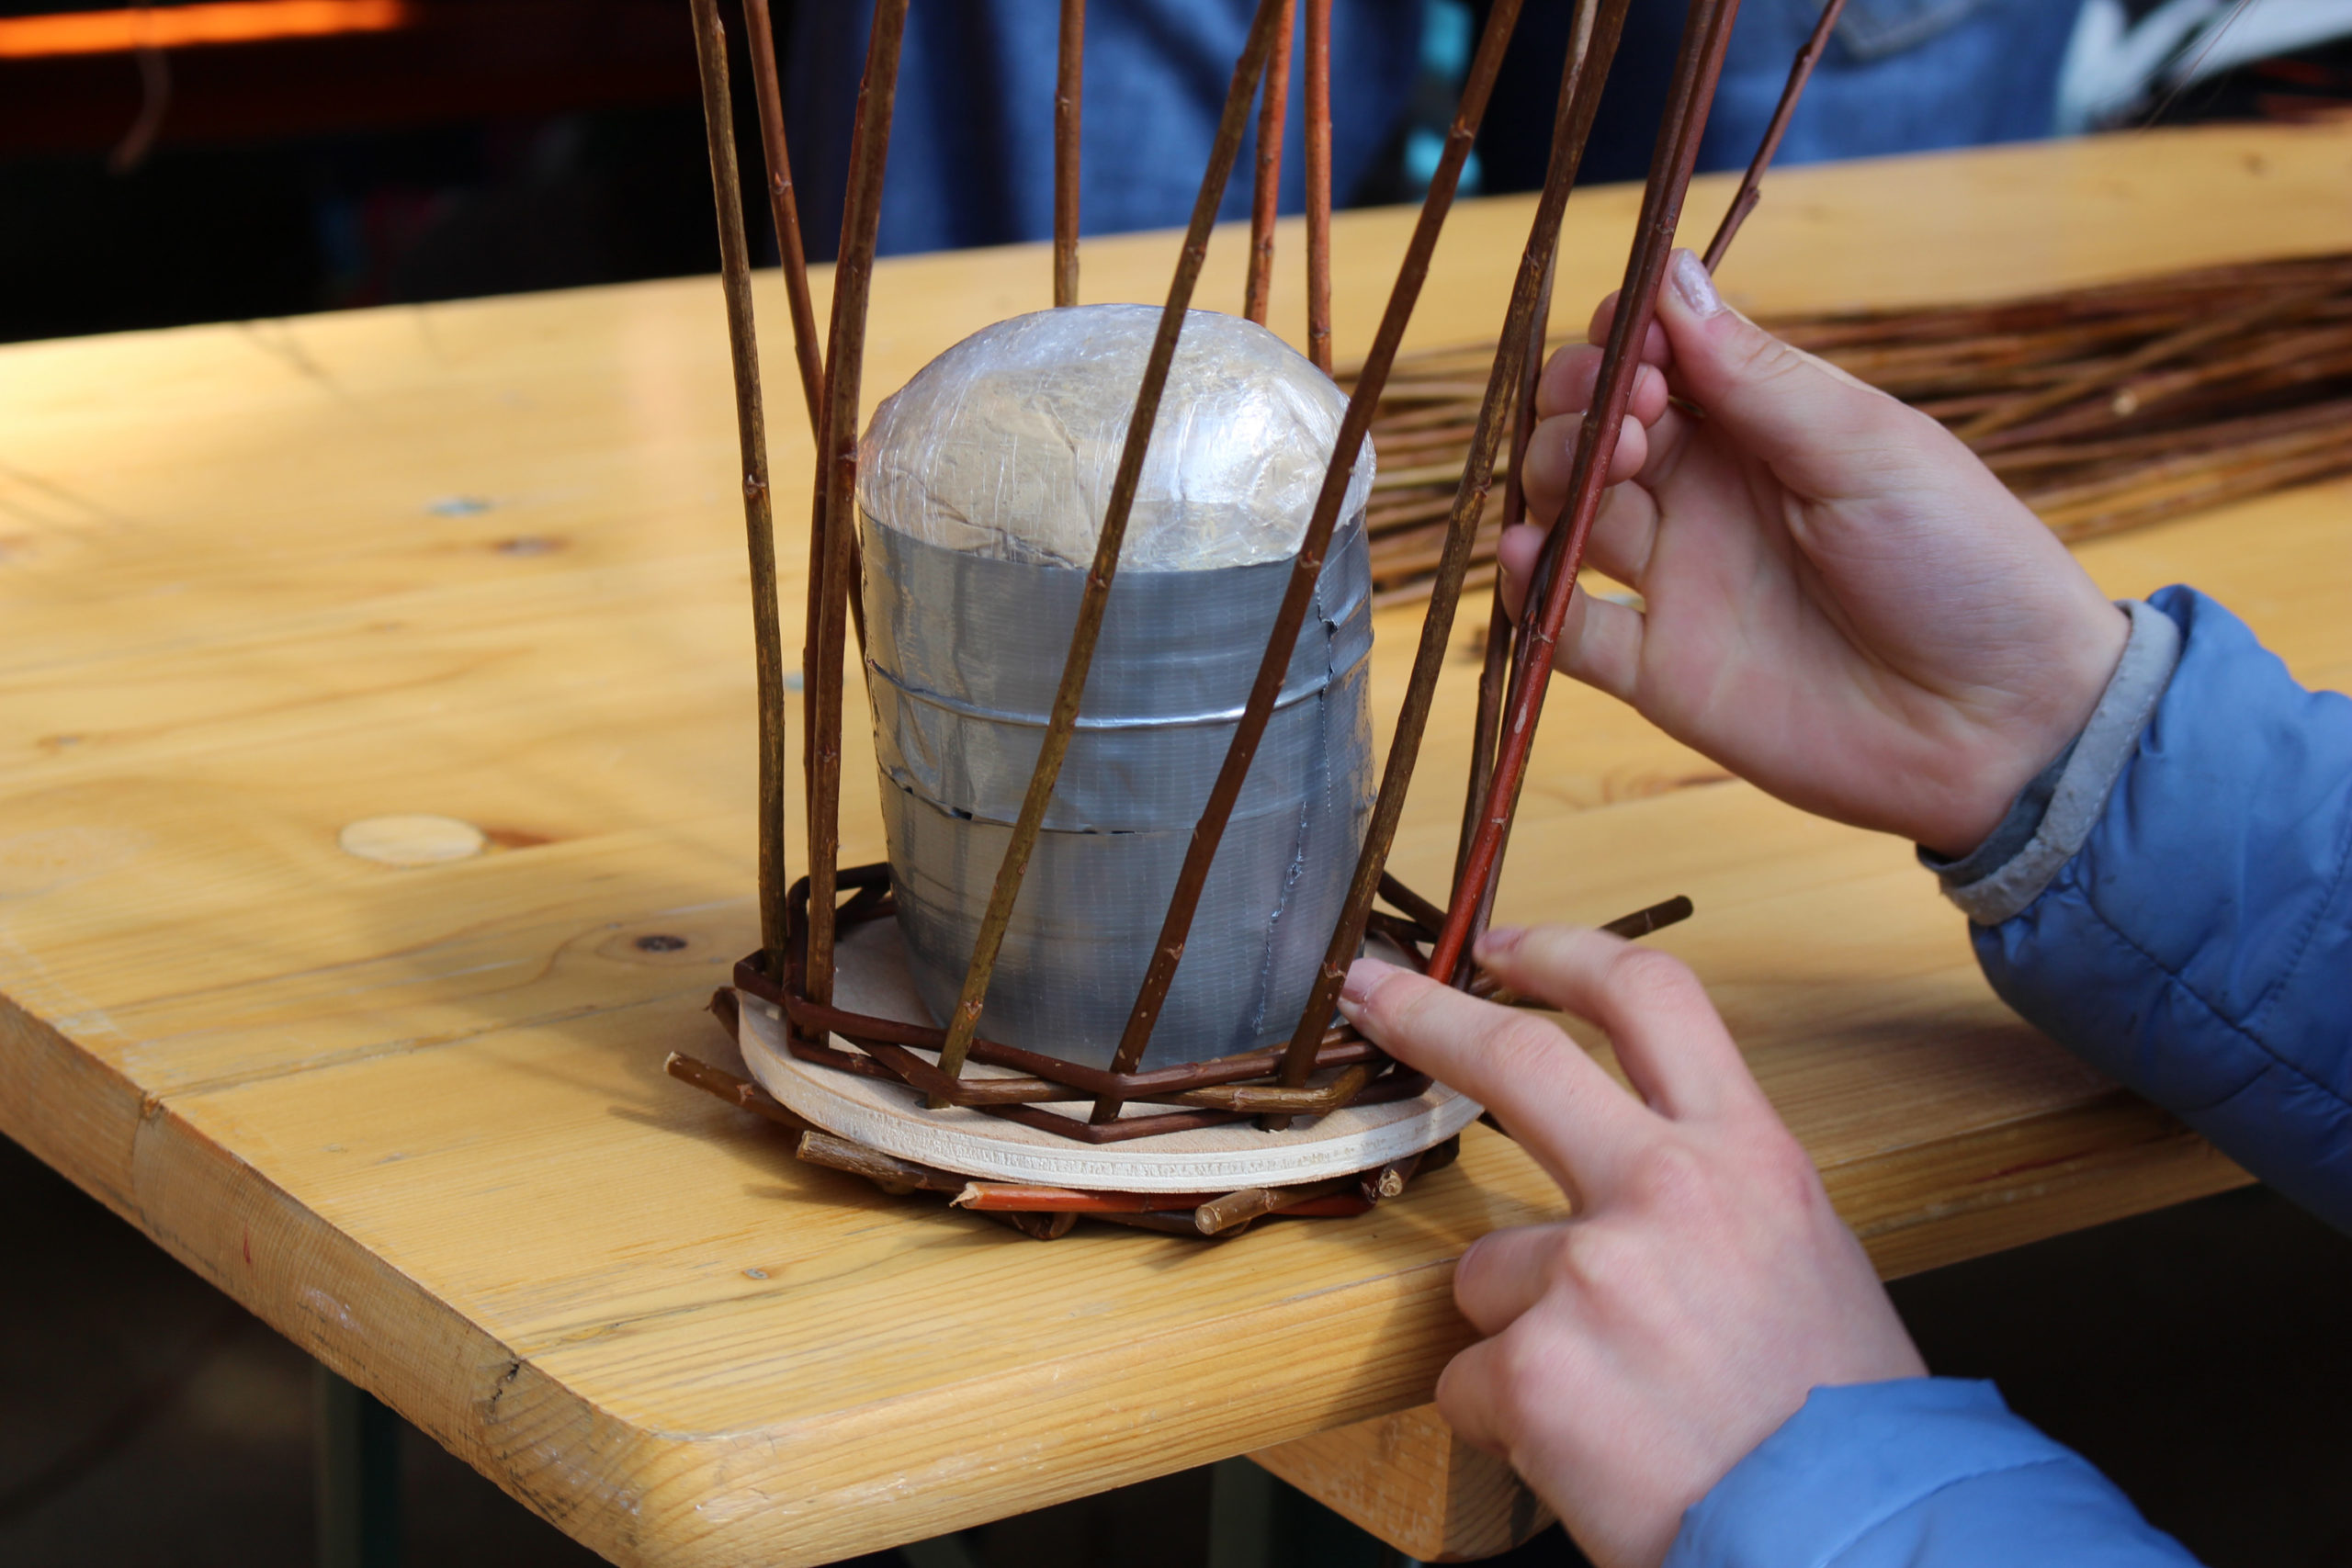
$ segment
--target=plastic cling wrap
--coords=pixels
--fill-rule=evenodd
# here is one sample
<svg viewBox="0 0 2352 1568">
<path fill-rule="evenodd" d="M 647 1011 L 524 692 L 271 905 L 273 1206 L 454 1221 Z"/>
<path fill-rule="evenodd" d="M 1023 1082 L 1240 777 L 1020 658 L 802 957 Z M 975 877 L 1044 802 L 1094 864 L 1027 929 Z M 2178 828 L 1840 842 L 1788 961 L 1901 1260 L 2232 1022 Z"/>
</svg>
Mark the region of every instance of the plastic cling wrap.
<svg viewBox="0 0 2352 1568">
<path fill-rule="evenodd" d="M 866 516 L 922 542 L 991 558 L 1083 568 L 1091 561 L 1160 310 L 1146 305 L 1101 305 L 1045 311 L 997 322 L 947 350 L 879 406 L 860 449 L 859 502 Z M 1121 570 L 1193 570 L 1271 561 L 1296 553 L 1346 409 L 1341 390 L 1272 333 L 1242 319 L 1195 310 L 1186 316 L 1122 549 Z M 1356 463 L 1341 517 L 1363 509 L 1374 468 L 1369 440 Z"/>
</svg>

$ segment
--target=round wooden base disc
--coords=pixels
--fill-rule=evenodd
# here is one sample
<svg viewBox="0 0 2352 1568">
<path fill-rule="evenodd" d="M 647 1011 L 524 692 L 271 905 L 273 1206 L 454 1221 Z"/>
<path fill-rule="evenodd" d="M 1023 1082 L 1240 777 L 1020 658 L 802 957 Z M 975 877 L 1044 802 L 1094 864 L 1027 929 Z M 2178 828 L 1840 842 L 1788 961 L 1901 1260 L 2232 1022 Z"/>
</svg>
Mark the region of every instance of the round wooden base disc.
<svg viewBox="0 0 2352 1568">
<path fill-rule="evenodd" d="M 1368 1169 L 1425 1150 L 1457 1134 L 1479 1114 L 1482 1107 L 1440 1084 L 1414 1100 L 1344 1110 L 1271 1134 L 1248 1122 L 1105 1145 L 1085 1144 L 969 1109 L 926 1110 L 918 1092 L 898 1083 L 845 1073 L 803 1061 L 788 1054 L 780 1016 L 770 1005 L 740 991 L 740 1046 L 752 1075 L 784 1105 L 837 1135 L 905 1159 L 984 1179 L 1100 1190 L 1153 1193 L 1216 1191 L 1302 1183 Z M 895 924 L 888 919 L 866 922 L 842 933 L 836 1004 L 869 1015 L 914 1020 L 924 1018 L 905 972 Z M 1082 1122 L 1091 1106 L 1080 1101 L 1051 1108 Z M 1131 1107 L 1130 1114 L 1164 1113 L 1166 1107 Z M 994 1076 L 996 1070 L 971 1065 L 969 1074 Z"/>
</svg>

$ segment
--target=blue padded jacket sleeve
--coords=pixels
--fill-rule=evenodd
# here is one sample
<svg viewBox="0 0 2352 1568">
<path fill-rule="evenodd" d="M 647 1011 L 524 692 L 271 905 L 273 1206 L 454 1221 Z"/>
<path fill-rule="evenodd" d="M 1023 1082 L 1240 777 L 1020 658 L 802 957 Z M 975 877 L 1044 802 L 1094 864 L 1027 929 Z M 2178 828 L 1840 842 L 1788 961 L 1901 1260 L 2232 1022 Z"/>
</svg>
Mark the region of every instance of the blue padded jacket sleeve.
<svg viewBox="0 0 2352 1568">
<path fill-rule="evenodd" d="M 2302 689 L 2229 611 L 2190 590 L 2171 587 L 2152 599 L 2183 633 L 2178 664 L 2091 835 L 2038 899 L 2010 919 L 1972 931 L 1981 964 L 1996 991 L 2020 1014 L 2081 1056 L 2177 1114 L 2245 1167 L 2342 1230 L 2352 1230 L 2352 699 Z"/>
<path fill-rule="evenodd" d="M 2178 1544 L 2146 1523 L 2126 1497 L 2089 1463 L 2009 1412 L 1990 1383 L 1919 1378 L 1814 1390 L 1804 1405 L 1687 1512 L 1665 1568 L 2192 1568 L 2194 1561 Z"/>
</svg>

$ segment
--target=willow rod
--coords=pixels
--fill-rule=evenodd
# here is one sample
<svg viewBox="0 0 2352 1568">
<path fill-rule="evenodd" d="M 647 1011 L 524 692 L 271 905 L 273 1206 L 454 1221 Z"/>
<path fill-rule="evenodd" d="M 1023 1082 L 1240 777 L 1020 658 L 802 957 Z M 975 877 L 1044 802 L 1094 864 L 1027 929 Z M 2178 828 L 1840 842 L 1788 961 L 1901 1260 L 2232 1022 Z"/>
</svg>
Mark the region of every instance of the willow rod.
<svg viewBox="0 0 2352 1568">
<path fill-rule="evenodd" d="M 1305 0 L 1305 168 L 1307 273 L 1307 344 L 1309 360 L 1328 375 L 1332 371 L 1330 251 L 1330 226 L 1332 197 L 1332 124 L 1330 93 L 1330 0 Z"/>
<path fill-rule="evenodd" d="M 877 0 L 857 107 L 841 246 L 835 268 L 827 354 L 827 396 L 817 458 L 820 498 L 812 538 L 817 612 L 812 618 L 813 666 L 805 676 L 815 711 L 808 727 L 809 896 L 804 985 L 810 1000 L 829 1003 L 832 987 L 838 861 L 844 615 L 854 591 L 847 581 L 854 543 L 855 451 L 865 330 L 879 219 L 881 183 L 887 161 L 908 0 Z"/>
<path fill-rule="evenodd" d="M 1372 350 L 1354 387 L 1245 707 L 1190 840 L 1154 950 L 1111 1066 L 1114 1072 L 1131 1072 L 1138 1065 L 1173 981 L 1216 851 L 1279 695 L 1390 366 L 1404 335 L 1521 8 L 1520 0 L 1498 0 L 1474 59 L 1445 147 L 1427 195 Z M 1116 1118 L 1122 1101 L 1108 1093 L 1098 1100 L 1091 1119 L 1098 1126 Z"/>
<path fill-rule="evenodd" d="M 1514 626 L 1504 594 L 1503 574 L 1497 570 L 1490 585 L 1488 625 L 1483 648 L 1471 742 L 1471 758 L 1454 870 L 1457 881 L 1468 854 L 1478 807 L 1492 773 L 1498 727 L 1506 690 Z M 1556 248 L 1553 261 L 1544 272 L 1522 362 L 1499 536 L 1525 519 L 1524 468 L 1537 418 L 1536 412 L 1556 267 Z M 1589 51 L 1594 18 L 1593 0 L 1580 0 L 1571 37 L 1572 57 L 1580 62 Z M 1578 91 L 1585 90 L 1580 66 L 1577 70 Z"/>
<path fill-rule="evenodd" d="M 1580 430 L 1566 510 L 1554 529 L 1562 541 L 1540 606 L 1531 592 L 1513 660 L 1527 674 L 1505 714 L 1495 772 L 1467 862 L 1453 890 L 1447 922 L 1431 953 L 1428 972 L 1445 979 L 1453 976 L 1468 942 L 1471 926 L 1495 873 L 1550 682 L 1545 678 L 1566 616 L 1587 540 L 1600 506 L 1661 283 L 1737 6 L 1737 0 L 1690 0 L 1665 118 L 1645 189 L 1636 239 L 1601 361 L 1595 396 Z"/>
<path fill-rule="evenodd" d="M 751 285 L 749 251 L 741 201 L 724 28 L 714 0 L 691 0 L 701 89 L 714 188 L 739 436 L 739 455 L 752 587 L 755 654 L 758 761 L 757 891 L 763 964 L 771 978 L 782 977 L 786 945 L 787 886 L 784 840 L 786 755 L 782 637 L 767 450 Z"/>
<path fill-rule="evenodd" d="M 1237 62 L 1213 147 L 1131 417 L 1093 559 L 1088 574 L 1061 680 L 1023 807 L 997 874 L 956 1007 L 947 1021 L 938 1066 L 951 1077 L 958 1077 L 971 1044 L 1001 943 L 1070 741 L 1160 401 L 1222 198 L 1236 163 L 1254 92 L 1272 42 L 1273 22 L 1282 0 L 1261 0 L 1243 53 Z"/>
<path fill-rule="evenodd" d="M 823 373 L 787 146 L 768 0 L 743 0 L 772 219 L 778 243 L 781 270 L 786 283 L 796 355 L 813 440 L 822 421 Z"/>
<path fill-rule="evenodd" d="M 1074 306 L 1079 302 L 1079 265 L 1083 55 L 1086 0 L 1061 0 L 1054 130 L 1055 174 L 1053 224 L 1054 303 L 1057 308 Z"/>
<path fill-rule="evenodd" d="M 1258 124 L 1251 225 L 1251 243 L 1245 289 L 1243 316 L 1256 324 L 1265 325 L 1271 292 L 1284 142 L 1295 0 L 1280 0 L 1276 36 L 1266 63 Z"/>
<path fill-rule="evenodd" d="M 1468 855 L 1478 807 L 1492 773 L 1498 722 L 1506 694 L 1515 627 L 1505 595 L 1503 575 L 1497 570 L 1490 583 L 1488 621 L 1482 654 L 1471 741 L 1471 756 L 1454 868 L 1456 880 Z M 1557 254 L 1544 275 L 1522 357 L 1502 517 L 1497 535 L 1498 559 L 1500 536 L 1525 520 L 1524 466 L 1534 428 Z"/>
<path fill-rule="evenodd" d="M 1520 265 L 1464 474 L 1457 491 L 1446 547 L 1373 813 L 1341 916 L 1288 1047 L 1280 1081 L 1288 1087 L 1304 1084 L 1312 1067 L 1319 1035 L 1355 955 L 1402 814 L 1443 664 L 1500 434 L 1502 410 L 1520 379 L 1522 358 L 1541 337 L 1537 305 L 1553 265 L 1565 213 L 1631 0 L 1604 0 L 1583 7 L 1564 66 L 1545 181 Z M 1451 975 L 1452 963 L 1428 971 L 1442 977 Z"/>
<path fill-rule="evenodd" d="M 1788 78 L 1758 147 L 1724 216 L 1704 254 L 1703 264 L 1710 273 L 1714 272 L 1745 221 L 1759 201 L 1762 180 L 1775 156 L 1811 75 L 1842 14 L 1847 0 L 1827 0 L 1811 33 L 1793 59 Z"/>
<path fill-rule="evenodd" d="M 2321 290 L 2288 290 L 2260 295 L 2230 310 L 2192 321 L 2177 331 L 2145 344 L 2117 360 L 2096 364 L 2028 395 L 2010 400 L 1958 426 L 1954 434 L 1972 444 L 2088 394 L 2107 390 L 2132 374 L 2178 358 L 2191 350 L 2236 335 L 2272 318 L 2305 310 L 2316 302 Z"/>
</svg>

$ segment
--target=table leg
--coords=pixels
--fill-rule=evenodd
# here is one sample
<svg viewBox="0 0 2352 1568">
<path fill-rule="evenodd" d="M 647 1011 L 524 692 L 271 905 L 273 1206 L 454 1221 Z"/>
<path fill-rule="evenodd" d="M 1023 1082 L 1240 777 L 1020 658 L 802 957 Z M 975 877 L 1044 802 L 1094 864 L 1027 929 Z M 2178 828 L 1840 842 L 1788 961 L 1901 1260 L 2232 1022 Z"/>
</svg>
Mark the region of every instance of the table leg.
<svg viewBox="0 0 2352 1568">
<path fill-rule="evenodd" d="M 910 1568 L 982 1568 L 981 1558 L 962 1535 L 952 1533 L 902 1545 L 895 1550 Z"/>
<path fill-rule="evenodd" d="M 394 1412 L 321 1364 L 314 1368 L 314 1477 L 318 1568 L 398 1568 L 401 1562 L 401 1419 Z"/>
<path fill-rule="evenodd" d="M 1471 1560 L 1494 1555 L 1524 1542 L 1554 1521 L 1552 1514 L 1507 1466 L 1461 1443 L 1431 1406 L 1423 1406 L 1288 1442 L 1250 1456 L 1255 1462 L 1403 1554 L 1424 1561 Z"/>
<path fill-rule="evenodd" d="M 1276 1482 L 1273 1475 L 1244 1457 L 1218 1462 L 1211 1468 L 1211 1494 L 1207 1568 L 1273 1568 L 1272 1541 Z"/>
</svg>

